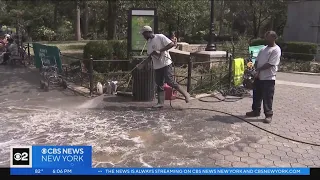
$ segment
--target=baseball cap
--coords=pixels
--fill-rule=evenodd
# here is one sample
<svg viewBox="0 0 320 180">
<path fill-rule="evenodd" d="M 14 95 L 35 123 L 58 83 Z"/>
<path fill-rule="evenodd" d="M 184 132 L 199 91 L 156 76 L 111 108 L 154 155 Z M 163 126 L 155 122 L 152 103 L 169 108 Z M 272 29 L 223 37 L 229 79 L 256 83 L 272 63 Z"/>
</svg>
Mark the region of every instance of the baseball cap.
<svg viewBox="0 0 320 180">
<path fill-rule="evenodd" d="M 140 32 L 141 34 L 145 32 L 152 32 L 152 28 L 149 26 L 143 26 L 143 27 Z"/>
</svg>

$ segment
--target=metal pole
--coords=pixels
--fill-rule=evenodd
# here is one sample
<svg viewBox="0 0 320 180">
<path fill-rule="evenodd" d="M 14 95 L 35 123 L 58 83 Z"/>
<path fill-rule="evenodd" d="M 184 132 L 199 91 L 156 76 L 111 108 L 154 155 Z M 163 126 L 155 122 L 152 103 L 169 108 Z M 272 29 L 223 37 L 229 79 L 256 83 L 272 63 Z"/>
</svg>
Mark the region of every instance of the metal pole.
<svg viewBox="0 0 320 180">
<path fill-rule="evenodd" d="M 192 71 L 193 63 L 191 58 L 190 57 L 188 64 L 188 69 L 187 84 L 187 92 L 189 92 L 190 94 L 191 88 L 192 78 L 191 80 L 192 76 Z"/>
<path fill-rule="evenodd" d="M 207 46 L 205 50 L 208 51 L 216 51 L 216 48 L 214 42 L 214 35 L 215 37 L 214 32 L 214 0 L 210 0 L 211 4 L 210 21 L 210 29 L 209 38 Z"/>
<path fill-rule="evenodd" d="M 93 59 L 91 54 L 89 61 L 89 79 L 90 83 L 89 81 L 90 91 L 90 96 L 94 95 L 93 94 L 93 77 L 94 79 L 93 74 Z"/>
</svg>

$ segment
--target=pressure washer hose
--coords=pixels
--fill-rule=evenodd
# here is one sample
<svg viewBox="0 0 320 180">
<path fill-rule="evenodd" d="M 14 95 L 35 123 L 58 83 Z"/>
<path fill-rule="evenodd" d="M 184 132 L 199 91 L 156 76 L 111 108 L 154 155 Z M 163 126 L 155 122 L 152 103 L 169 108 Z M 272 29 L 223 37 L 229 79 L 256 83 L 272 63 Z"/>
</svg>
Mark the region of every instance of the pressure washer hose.
<svg viewBox="0 0 320 180">
<path fill-rule="evenodd" d="M 320 146 L 320 144 L 298 140 L 284 136 L 268 130 L 257 125 L 247 120 L 246 119 L 230 113 L 214 109 L 200 108 L 194 108 L 190 107 L 186 108 L 177 108 L 173 107 L 171 98 L 170 101 L 170 107 L 173 109 L 181 110 L 186 109 L 195 110 L 208 111 L 215 112 L 231 116 L 232 117 L 236 118 L 245 122 L 261 130 L 271 134 L 291 141 L 300 143 L 313 146 Z M 221 99 L 214 95 L 210 96 L 218 99 L 218 102 L 221 102 L 226 100 L 226 97 L 223 98 L 225 99 Z M 166 56 L 166 58 L 170 59 L 172 62 L 172 64 L 174 72 L 174 76 L 176 77 L 175 71 L 175 67 L 172 59 Z M 204 99 L 200 98 L 199 101 L 208 103 L 211 101 L 202 100 Z M 240 98 L 238 100 L 242 99 L 244 98 Z"/>
</svg>

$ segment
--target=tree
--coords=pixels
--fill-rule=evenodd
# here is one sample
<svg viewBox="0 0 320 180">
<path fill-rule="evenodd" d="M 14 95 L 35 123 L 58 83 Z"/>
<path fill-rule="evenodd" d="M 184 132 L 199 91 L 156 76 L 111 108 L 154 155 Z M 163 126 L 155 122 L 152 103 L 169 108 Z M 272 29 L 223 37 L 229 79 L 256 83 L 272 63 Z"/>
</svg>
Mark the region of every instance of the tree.
<svg viewBox="0 0 320 180">
<path fill-rule="evenodd" d="M 84 13 L 83 18 L 84 16 L 83 27 L 83 34 L 85 38 L 88 34 L 89 28 L 89 8 L 88 3 L 87 1 L 83 1 L 84 7 Z"/>
<path fill-rule="evenodd" d="M 117 0 L 107 0 L 108 4 L 108 12 L 107 29 L 107 40 L 111 40 L 115 38 L 116 25 L 117 9 Z"/>
<path fill-rule="evenodd" d="M 80 18 L 81 14 L 80 9 L 80 2 L 78 1 L 75 2 L 76 8 L 76 14 L 75 23 L 76 27 L 75 25 L 75 30 L 76 40 L 79 41 L 81 40 L 81 31 Z"/>
</svg>

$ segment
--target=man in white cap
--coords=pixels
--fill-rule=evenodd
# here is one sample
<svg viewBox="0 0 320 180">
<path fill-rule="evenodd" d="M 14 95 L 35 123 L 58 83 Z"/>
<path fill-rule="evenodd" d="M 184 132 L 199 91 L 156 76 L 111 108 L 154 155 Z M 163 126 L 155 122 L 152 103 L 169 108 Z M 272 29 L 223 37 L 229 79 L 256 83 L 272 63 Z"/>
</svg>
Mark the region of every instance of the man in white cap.
<svg viewBox="0 0 320 180">
<path fill-rule="evenodd" d="M 175 89 L 182 94 L 185 98 L 187 104 L 190 100 L 190 94 L 186 91 L 174 80 L 174 76 L 172 64 L 172 60 L 168 50 L 175 46 L 173 42 L 163 34 L 154 34 L 152 28 L 149 26 L 144 26 L 141 31 L 141 33 L 147 41 L 147 53 L 151 58 L 153 62 L 153 67 L 155 70 L 155 81 L 157 85 L 158 102 L 155 108 L 162 108 L 164 104 L 165 96 L 164 88 L 163 87 L 165 82 L 170 86 Z M 149 61 L 145 61 L 139 68 L 140 68 Z"/>
</svg>

